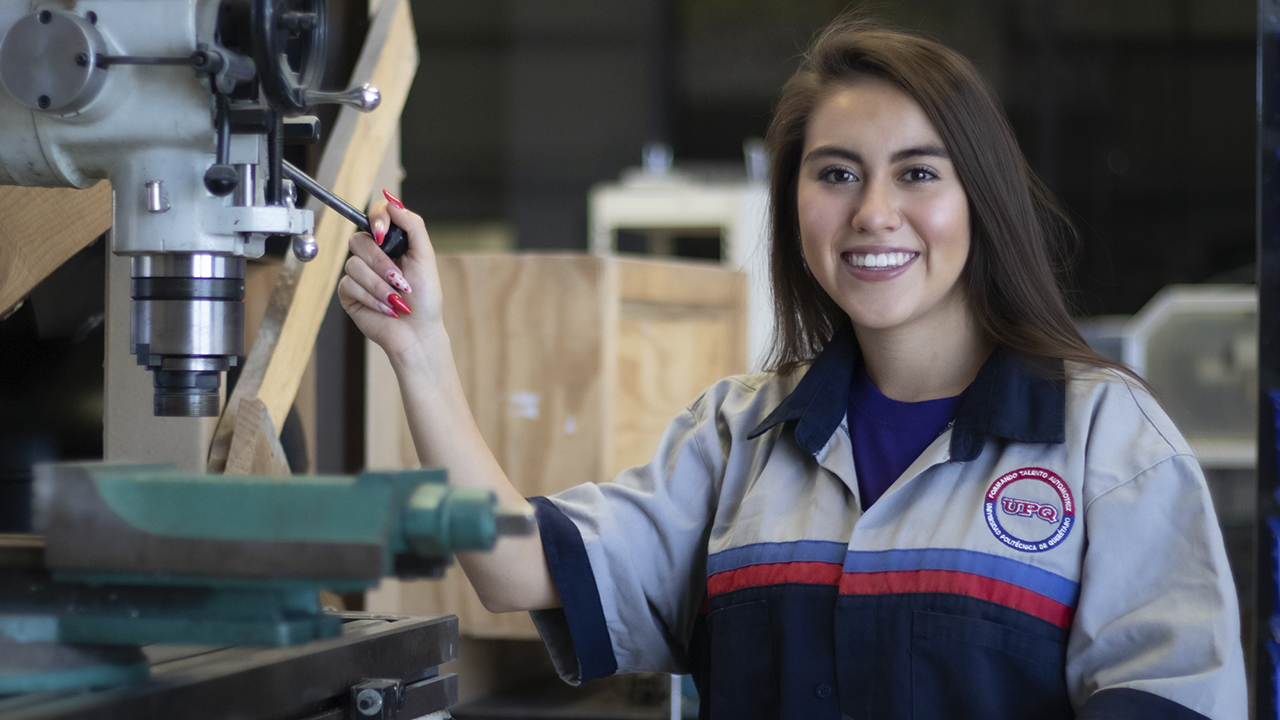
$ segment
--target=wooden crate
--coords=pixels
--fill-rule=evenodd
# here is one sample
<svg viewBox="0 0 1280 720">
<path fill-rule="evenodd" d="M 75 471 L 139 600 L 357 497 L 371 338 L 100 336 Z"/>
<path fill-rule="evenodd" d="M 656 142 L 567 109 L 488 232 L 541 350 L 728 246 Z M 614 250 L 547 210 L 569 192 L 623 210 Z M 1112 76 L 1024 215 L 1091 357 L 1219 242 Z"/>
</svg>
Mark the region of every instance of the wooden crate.
<svg viewBox="0 0 1280 720">
<path fill-rule="evenodd" d="M 745 282 L 743 274 L 716 265 L 574 254 L 460 255 L 439 255 L 448 331 L 466 394 L 482 434 L 512 482 L 526 496 L 550 494 L 587 481 L 606 481 L 627 467 L 649 461 L 665 426 L 713 381 L 746 370 Z M 456 566 L 443 581 L 389 582 L 369 596 L 370 609 L 428 614 L 457 613 L 463 633 L 477 637 L 536 638 L 528 613 L 497 615 L 486 612 Z M 369 358 L 369 418 L 386 418 L 397 412 L 394 379 L 376 347 Z M 370 467 L 411 467 L 417 462 L 406 428 L 388 434 L 384 431 L 366 449 Z"/>
</svg>

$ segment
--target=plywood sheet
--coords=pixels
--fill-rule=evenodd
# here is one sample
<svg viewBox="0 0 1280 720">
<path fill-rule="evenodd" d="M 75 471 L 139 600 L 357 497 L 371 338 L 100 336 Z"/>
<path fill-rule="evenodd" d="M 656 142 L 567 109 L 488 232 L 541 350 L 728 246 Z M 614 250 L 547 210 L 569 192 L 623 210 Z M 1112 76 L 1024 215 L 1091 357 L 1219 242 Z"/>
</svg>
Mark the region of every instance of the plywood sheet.
<svg viewBox="0 0 1280 720">
<path fill-rule="evenodd" d="M 742 364 L 735 361 L 732 328 L 728 326 L 728 312 L 715 312 L 715 308 L 686 310 L 676 313 L 656 311 L 653 305 L 624 305 L 618 334 L 618 381 L 615 401 L 616 423 L 615 453 L 608 474 L 611 478 L 626 468 L 649 462 L 665 427 L 710 385 L 721 378 L 742 371 Z"/>
<path fill-rule="evenodd" d="M 641 259 L 637 258 L 610 258 L 610 262 L 617 264 L 619 278 L 618 295 L 622 301 L 658 303 L 664 305 L 710 305 L 735 308 L 744 301 L 746 282 L 745 275 L 720 265 L 704 262 Z"/>
<path fill-rule="evenodd" d="M 616 342 L 616 383 L 612 401 L 614 420 L 614 450 L 607 473 L 611 477 L 631 466 L 649 462 L 664 428 L 711 384 L 726 376 L 741 373 L 746 370 L 745 321 L 745 276 L 716 265 L 663 261 L 618 259 L 619 311 Z"/>
<path fill-rule="evenodd" d="M 439 262 L 443 290 L 446 326 L 467 397 L 482 435 L 513 483 L 526 495 L 540 495 L 583 482 L 603 479 L 606 419 L 602 406 L 605 389 L 605 354 L 603 348 L 603 308 L 608 279 L 600 260 L 586 255 L 440 255 Z"/>
</svg>

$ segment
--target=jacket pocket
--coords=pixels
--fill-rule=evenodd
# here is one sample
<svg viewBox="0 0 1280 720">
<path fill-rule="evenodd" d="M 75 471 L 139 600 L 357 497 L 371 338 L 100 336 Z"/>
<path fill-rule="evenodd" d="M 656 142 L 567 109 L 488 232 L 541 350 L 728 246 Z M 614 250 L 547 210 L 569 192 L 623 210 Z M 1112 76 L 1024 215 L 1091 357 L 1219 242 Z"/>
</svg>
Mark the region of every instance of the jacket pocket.
<svg viewBox="0 0 1280 720">
<path fill-rule="evenodd" d="M 709 707 L 711 720 L 776 720 L 780 715 L 778 682 L 772 645 L 769 606 L 764 599 L 726 607 L 712 612 L 707 616 L 710 634 L 709 663 Z"/>
<path fill-rule="evenodd" d="M 916 720 L 1015 720 L 1034 718 L 1045 720 L 1068 719 L 1073 717 L 1066 690 L 1065 671 L 1065 643 L 1021 631 L 983 619 L 916 610 L 913 615 L 911 656 L 912 686 L 912 717 Z"/>
</svg>

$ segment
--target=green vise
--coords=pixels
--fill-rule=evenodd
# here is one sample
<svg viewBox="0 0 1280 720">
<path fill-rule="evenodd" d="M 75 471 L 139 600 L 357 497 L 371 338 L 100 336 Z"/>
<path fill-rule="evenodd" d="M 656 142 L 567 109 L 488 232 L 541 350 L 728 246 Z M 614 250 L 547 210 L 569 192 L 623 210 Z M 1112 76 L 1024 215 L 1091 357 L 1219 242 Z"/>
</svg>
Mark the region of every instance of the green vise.
<svg viewBox="0 0 1280 720">
<path fill-rule="evenodd" d="M 492 493 L 450 487 L 444 471 L 366 472 L 357 476 L 275 477 L 184 474 L 164 465 L 129 466 L 98 463 L 57 463 L 36 466 L 33 504 L 36 528 L 43 536 L 43 556 L 36 567 L 0 567 L 0 656 L 19 657 L 17 650 L 71 644 L 82 650 L 156 643 L 287 646 L 340 634 L 340 619 L 320 608 L 317 591 L 353 592 L 373 587 L 383 576 L 440 576 L 455 552 L 492 549 L 500 534 L 530 534 L 535 526 L 530 511 L 500 509 Z M 63 687 L 47 680 L 23 684 L 21 668 L 8 668 L 0 661 L 0 693 Z M 84 684 L 82 677 L 64 686 Z M 130 676 L 117 666 L 116 676 Z"/>
</svg>

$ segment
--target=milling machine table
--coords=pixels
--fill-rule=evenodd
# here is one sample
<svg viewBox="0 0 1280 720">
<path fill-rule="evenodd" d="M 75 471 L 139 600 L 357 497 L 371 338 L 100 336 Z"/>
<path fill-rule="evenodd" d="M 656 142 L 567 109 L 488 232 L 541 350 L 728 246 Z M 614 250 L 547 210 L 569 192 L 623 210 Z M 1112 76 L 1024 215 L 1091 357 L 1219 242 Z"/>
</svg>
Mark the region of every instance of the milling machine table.
<svg viewBox="0 0 1280 720">
<path fill-rule="evenodd" d="M 457 676 L 438 673 L 439 664 L 455 659 L 458 646 L 458 622 L 455 616 L 426 618 L 384 616 L 361 613 L 343 613 L 343 635 L 283 649 L 163 645 L 145 646 L 144 651 L 151 665 L 151 677 L 141 684 L 94 691 L 32 693 L 0 697 L 0 720 L 126 720 L 183 718 L 187 720 L 342 720 L 359 716 L 351 707 L 351 687 L 369 679 L 393 679 L 403 683 L 403 705 L 394 713 L 379 716 L 410 720 L 442 711 L 457 700 Z"/>
</svg>

